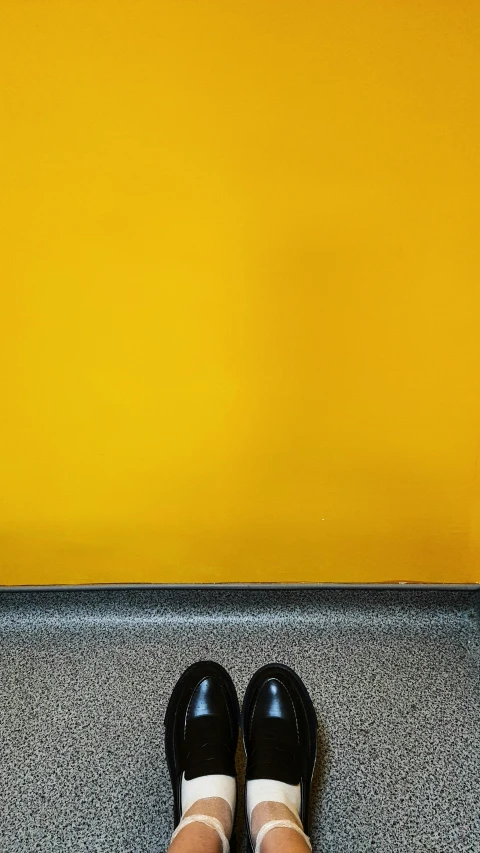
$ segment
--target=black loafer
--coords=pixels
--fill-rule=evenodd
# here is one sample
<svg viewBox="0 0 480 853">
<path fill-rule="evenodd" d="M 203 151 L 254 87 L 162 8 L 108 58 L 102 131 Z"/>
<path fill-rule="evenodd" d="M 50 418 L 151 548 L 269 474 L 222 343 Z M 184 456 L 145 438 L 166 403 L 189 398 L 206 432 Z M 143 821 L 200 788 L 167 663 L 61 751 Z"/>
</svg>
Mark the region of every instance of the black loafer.
<svg viewBox="0 0 480 853">
<path fill-rule="evenodd" d="M 181 788 L 183 773 L 187 781 L 205 775 L 220 774 L 236 777 L 235 754 L 238 740 L 239 720 L 239 703 L 231 677 L 223 667 L 216 662 L 202 661 L 190 666 L 182 675 L 174 688 L 169 701 L 165 717 L 165 736 L 166 756 L 174 795 L 174 827 L 178 826 L 182 813 Z"/>
<path fill-rule="evenodd" d="M 308 835 L 310 787 L 316 759 L 317 731 L 317 719 L 312 701 L 305 686 L 297 674 L 290 668 L 281 664 L 270 664 L 259 669 L 252 678 L 247 688 L 242 709 L 242 732 L 247 761 L 246 772 L 246 782 L 256 779 L 273 779 L 292 785 L 300 784 L 301 798 L 300 816 L 304 831 Z M 250 850 L 255 850 L 248 826 L 248 835 Z"/>
</svg>

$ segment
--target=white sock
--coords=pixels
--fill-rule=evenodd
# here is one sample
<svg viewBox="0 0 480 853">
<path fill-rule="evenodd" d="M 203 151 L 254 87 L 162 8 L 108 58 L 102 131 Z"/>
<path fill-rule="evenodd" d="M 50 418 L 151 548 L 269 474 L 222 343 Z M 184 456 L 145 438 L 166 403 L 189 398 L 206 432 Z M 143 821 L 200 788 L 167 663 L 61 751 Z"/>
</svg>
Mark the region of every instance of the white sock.
<svg viewBox="0 0 480 853">
<path fill-rule="evenodd" d="M 292 812 L 294 816 L 300 820 L 300 811 L 301 799 L 300 784 L 296 785 L 290 785 L 279 781 L 268 779 L 255 780 L 247 781 L 246 786 L 247 793 L 246 795 L 248 818 L 250 826 L 253 809 L 261 802 L 275 802 L 282 803 Z"/>
<path fill-rule="evenodd" d="M 264 824 L 257 835 L 255 847 L 255 853 L 261 853 L 261 846 L 266 834 L 273 829 L 282 828 L 287 828 L 294 831 L 298 834 L 302 836 L 306 844 L 310 851 L 313 849 L 309 838 L 297 824 L 289 820 L 274 820 Z"/>
<path fill-rule="evenodd" d="M 185 827 L 193 823 L 203 823 L 216 831 L 221 841 L 222 847 L 222 853 L 230 853 L 230 844 L 228 838 L 226 837 L 222 823 L 217 819 L 208 815 L 195 814 L 188 817 L 182 818 L 172 835 L 171 840 L 172 841 L 180 834 Z"/>
<path fill-rule="evenodd" d="M 185 775 L 183 773 L 181 791 L 182 815 L 196 802 L 201 799 L 216 797 L 220 798 L 226 801 L 231 808 L 232 818 L 235 812 L 236 798 L 236 779 L 226 775 L 207 775 L 188 780 L 185 779 Z"/>
</svg>

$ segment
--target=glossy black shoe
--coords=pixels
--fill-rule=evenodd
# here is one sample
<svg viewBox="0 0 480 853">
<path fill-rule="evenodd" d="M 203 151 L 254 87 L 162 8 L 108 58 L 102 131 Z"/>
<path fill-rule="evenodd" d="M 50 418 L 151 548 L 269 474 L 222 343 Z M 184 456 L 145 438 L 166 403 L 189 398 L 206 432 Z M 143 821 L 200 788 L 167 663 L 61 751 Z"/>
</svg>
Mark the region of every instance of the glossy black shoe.
<svg viewBox="0 0 480 853">
<path fill-rule="evenodd" d="M 263 667 L 254 674 L 247 688 L 242 709 L 242 729 L 245 752 L 247 757 L 246 782 L 257 779 L 273 779 L 292 785 L 300 784 L 301 798 L 300 816 L 304 831 L 308 835 L 310 787 L 316 759 L 317 731 L 317 720 L 312 701 L 305 686 L 297 674 L 290 668 L 281 664 L 272 664 Z M 251 852 L 254 847 L 248 826 L 248 837 Z"/>
<path fill-rule="evenodd" d="M 174 796 L 174 827 L 178 826 L 182 813 L 181 790 L 183 773 L 187 781 L 204 775 L 223 774 L 236 778 L 235 755 L 238 740 L 239 722 L 239 703 L 231 677 L 223 667 L 216 662 L 202 661 L 190 666 L 182 675 L 174 688 L 168 704 L 165 719 L 165 737 L 166 755 Z"/>
</svg>

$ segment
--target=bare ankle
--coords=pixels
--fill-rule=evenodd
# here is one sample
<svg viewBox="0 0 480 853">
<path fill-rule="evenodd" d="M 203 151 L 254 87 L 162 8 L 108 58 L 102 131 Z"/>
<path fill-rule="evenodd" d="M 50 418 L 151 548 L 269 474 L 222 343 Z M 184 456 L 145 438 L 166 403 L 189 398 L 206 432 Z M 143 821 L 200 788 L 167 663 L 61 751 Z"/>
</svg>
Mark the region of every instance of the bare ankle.
<svg viewBox="0 0 480 853">
<path fill-rule="evenodd" d="M 262 826 L 270 821 L 279 820 L 288 820 L 293 822 L 302 828 L 301 822 L 288 807 L 281 803 L 268 801 L 260 803 L 253 809 L 251 823 L 251 832 L 253 840 L 256 841 L 257 836 Z"/>
<path fill-rule="evenodd" d="M 221 837 L 215 828 L 199 821 L 196 821 L 185 826 L 172 842 L 169 849 L 169 853 L 221 853 L 222 849 Z M 232 816 L 229 804 L 221 798 L 212 797 L 198 800 L 182 815 L 182 819 L 198 815 L 204 815 L 216 819 L 221 825 L 227 839 L 231 838 L 232 826 Z"/>
<path fill-rule="evenodd" d="M 227 838 L 231 838 L 233 820 L 229 804 L 221 798 L 217 797 L 198 799 L 184 814 L 183 817 L 188 817 L 197 814 L 204 814 L 216 818 L 222 825 Z"/>
</svg>

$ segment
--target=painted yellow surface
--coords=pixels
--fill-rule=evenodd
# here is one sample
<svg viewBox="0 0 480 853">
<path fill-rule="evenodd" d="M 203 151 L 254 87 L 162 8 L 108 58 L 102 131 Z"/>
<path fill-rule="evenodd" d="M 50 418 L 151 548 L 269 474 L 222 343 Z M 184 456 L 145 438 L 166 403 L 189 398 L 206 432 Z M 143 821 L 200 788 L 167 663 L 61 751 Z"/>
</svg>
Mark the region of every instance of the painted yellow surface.
<svg viewBox="0 0 480 853">
<path fill-rule="evenodd" d="M 365 2 L 152 0 L 0 0 L 1 298 L 0 335 L 0 584 L 207 581 L 480 581 L 480 333 L 479 152 L 480 6 L 468 0 Z"/>
</svg>

